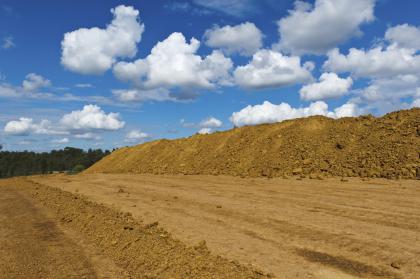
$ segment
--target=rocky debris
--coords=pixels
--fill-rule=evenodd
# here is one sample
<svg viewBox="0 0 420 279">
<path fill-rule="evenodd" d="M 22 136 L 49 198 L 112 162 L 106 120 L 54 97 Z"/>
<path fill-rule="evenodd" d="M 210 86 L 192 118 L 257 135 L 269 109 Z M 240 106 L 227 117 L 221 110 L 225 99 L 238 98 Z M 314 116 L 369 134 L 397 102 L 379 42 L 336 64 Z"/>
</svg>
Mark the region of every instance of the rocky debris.
<svg viewBox="0 0 420 279">
<path fill-rule="evenodd" d="M 195 135 L 187 138 L 172 140 L 158 140 L 131 147 L 118 149 L 88 169 L 84 173 L 130 173 L 175 174 L 191 175 L 196 174 L 221 175 L 230 175 L 244 177 L 284 177 L 316 174 L 325 177 L 329 176 L 373 178 L 377 177 L 393 179 L 420 179 L 420 107 L 409 110 L 397 111 L 378 118 L 369 115 L 352 118 L 333 119 L 319 116 L 284 121 L 279 123 L 243 127 L 207 135 Z"/>
</svg>

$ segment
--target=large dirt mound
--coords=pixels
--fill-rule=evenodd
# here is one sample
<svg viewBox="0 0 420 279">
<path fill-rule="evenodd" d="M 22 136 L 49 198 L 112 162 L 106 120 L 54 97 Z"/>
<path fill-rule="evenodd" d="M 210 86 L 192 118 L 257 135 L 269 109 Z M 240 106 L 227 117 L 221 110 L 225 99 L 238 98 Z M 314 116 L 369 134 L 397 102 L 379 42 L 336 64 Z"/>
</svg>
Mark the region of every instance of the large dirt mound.
<svg viewBox="0 0 420 279">
<path fill-rule="evenodd" d="M 316 177 L 329 176 L 347 176 L 401 178 L 420 178 L 420 108 L 391 113 L 379 118 L 371 116 L 363 116 L 355 118 L 344 118 L 336 120 L 320 116 L 284 121 L 280 123 L 243 127 L 207 135 L 195 135 L 188 138 L 173 140 L 160 140 L 117 150 L 88 169 L 86 173 L 142 173 L 165 174 L 218 174 L 240 176 L 266 176 L 270 177 L 295 175 Z"/>
</svg>

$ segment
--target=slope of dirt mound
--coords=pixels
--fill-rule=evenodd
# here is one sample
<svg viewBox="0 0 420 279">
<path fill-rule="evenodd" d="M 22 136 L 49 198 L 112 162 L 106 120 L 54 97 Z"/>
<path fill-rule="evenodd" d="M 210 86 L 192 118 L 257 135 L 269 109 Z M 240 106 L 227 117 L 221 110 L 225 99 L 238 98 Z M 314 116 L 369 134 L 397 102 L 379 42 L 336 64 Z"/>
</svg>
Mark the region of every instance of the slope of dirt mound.
<svg viewBox="0 0 420 279">
<path fill-rule="evenodd" d="M 88 173 L 142 173 L 165 174 L 217 174 L 254 177 L 263 176 L 273 177 L 295 175 L 309 175 L 314 177 L 327 176 L 347 176 L 401 178 L 420 178 L 420 108 L 391 113 L 379 118 L 371 116 L 363 116 L 355 118 L 344 118 L 336 120 L 320 116 L 284 121 L 280 123 L 243 127 L 207 135 L 195 135 L 188 138 L 173 140 L 159 140 L 132 147 L 122 148 L 101 160 L 86 171 Z"/>
</svg>

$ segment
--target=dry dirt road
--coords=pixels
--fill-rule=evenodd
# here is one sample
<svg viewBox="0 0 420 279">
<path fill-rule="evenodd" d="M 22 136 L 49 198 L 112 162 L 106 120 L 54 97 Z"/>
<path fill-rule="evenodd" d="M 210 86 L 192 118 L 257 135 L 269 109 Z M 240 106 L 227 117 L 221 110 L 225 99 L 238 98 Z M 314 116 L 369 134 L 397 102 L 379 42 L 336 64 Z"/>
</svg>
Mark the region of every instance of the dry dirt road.
<svg viewBox="0 0 420 279">
<path fill-rule="evenodd" d="M 146 175 L 97 174 L 72 176 L 63 175 L 31 177 L 33 181 L 83 195 L 90 199 L 130 213 L 148 223 L 158 221 L 160 225 L 177 238 L 190 245 L 195 245 L 204 239 L 211 252 L 244 264 L 251 264 L 280 278 L 420 278 L 420 181 L 406 180 L 395 181 L 376 179 L 366 181 L 356 178 L 344 182 L 339 179 L 314 180 L 278 179 L 246 179 L 218 176 L 160 176 Z"/>
</svg>

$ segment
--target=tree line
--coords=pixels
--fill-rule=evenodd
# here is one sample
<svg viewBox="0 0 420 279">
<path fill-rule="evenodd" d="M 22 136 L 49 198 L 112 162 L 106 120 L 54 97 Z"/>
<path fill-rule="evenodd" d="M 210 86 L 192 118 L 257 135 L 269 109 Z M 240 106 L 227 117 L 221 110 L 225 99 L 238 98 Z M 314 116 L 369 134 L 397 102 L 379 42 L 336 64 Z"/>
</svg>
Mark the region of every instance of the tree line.
<svg viewBox="0 0 420 279">
<path fill-rule="evenodd" d="M 78 172 L 89 167 L 110 153 L 108 150 L 92 149 L 85 151 L 81 149 L 70 147 L 66 147 L 61 150 L 53 150 L 49 152 L 38 153 L 29 151 L 2 151 L 2 147 L 0 144 L 0 178 L 38 174 L 47 174 L 55 172 Z"/>
</svg>

